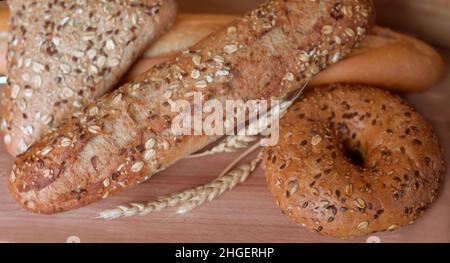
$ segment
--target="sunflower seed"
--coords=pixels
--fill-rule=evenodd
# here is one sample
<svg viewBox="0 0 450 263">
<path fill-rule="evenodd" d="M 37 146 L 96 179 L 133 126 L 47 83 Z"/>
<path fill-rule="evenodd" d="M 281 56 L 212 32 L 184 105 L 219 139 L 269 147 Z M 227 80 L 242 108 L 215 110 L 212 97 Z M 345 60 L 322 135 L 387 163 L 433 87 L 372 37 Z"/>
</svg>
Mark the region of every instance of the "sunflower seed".
<svg viewBox="0 0 450 263">
<path fill-rule="evenodd" d="M 319 135 L 314 135 L 311 140 L 311 144 L 314 146 L 318 145 L 322 140 L 321 136 Z"/>
<path fill-rule="evenodd" d="M 199 55 L 194 55 L 192 58 L 192 60 L 194 64 L 194 65 L 199 66 L 200 66 L 201 62 L 201 56 Z"/>
<path fill-rule="evenodd" d="M 333 31 L 334 30 L 333 26 L 329 25 L 325 25 L 324 27 L 323 25 L 321 32 L 326 35 L 331 34 Z"/>
<path fill-rule="evenodd" d="M 355 206 L 362 209 L 366 208 L 366 205 L 363 199 L 359 198 L 355 199 L 354 202 Z"/>
<path fill-rule="evenodd" d="M 345 193 L 349 196 L 351 196 L 353 192 L 353 185 L 351 184 L 347 184 L 345 188 Z"/>
<path fill-rule="evenodd" d="M 369 223 L 368 221 L 364 221 L 362 222 L 357 225 L 357 229 L 362 230 L 367 228 L 369 224 Z"/>
</svg>

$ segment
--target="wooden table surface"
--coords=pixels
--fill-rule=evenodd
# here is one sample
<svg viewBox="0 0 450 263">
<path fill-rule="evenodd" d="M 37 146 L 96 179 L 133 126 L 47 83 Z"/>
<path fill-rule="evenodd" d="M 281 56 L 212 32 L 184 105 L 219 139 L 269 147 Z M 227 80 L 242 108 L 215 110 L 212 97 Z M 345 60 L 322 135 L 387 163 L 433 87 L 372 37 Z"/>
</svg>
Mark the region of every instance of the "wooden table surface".
<svg viewBox="0 0 450 263">
<path fill-rule="evenodd" d="M 178 215 L 171 209 L 150 215 L 134 217 L 109 221 L 94 219 L 99 211 L 127 202 L 150 200 L 158 196 L 180 190 L 207 182 L 213 179 L 237 154 L 225 154 L 197 159 L 183 160 L 167 170 L 155 176 L 147 182 L 125 192 L 89 206 L 77 210 L 51 216 L 35 215 L 22 210 L 8 194 L 6 185 L 8 173 L 11 169 L 13 159 L 9 157 L 1 144 L 0 149 L 0 242 L 64 242 L 68 241 L 95 242 L 365 242 L 369 241 L 394 242 L 450 242 L 450 191 L 449 172 L 447 172 L 442 194 L 433 206 L 414 224 L 398 231 L 345 240 L 324 237 L 297 226 L 281 214 L 266 186 L 263 171 L 259 167 L 248 181 L 214 201 L 183 215 Z M 432 124 L 440 139 L 445 152 L 447 164 L 450 164 L 450 67 L 448 67 L 445 79 L 433 89 L 423 93 L 404 95 Z M 450 64 L 450 49 L 439 49 L 449 66 Z M 192 6 L 182 3 L 182 9 L 192 10 Z M 249 0 L 248 8 L 258 1 Z"/>
</svg>

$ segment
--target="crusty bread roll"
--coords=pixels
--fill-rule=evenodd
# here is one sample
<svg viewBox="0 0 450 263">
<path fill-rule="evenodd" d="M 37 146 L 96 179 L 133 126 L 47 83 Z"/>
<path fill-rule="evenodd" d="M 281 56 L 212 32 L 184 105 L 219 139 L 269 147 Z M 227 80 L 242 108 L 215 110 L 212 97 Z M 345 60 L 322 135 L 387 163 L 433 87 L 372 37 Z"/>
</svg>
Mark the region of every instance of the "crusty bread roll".
<svg viewBox="0 0 450 263">
<path fill-rule="evenodd" d="M 421 91 L 433 87 L 443 76 L 445 67 L 442 59 L 435 49 L 418 39 L 380 27 L 374 27 L 360 45 L 347 58 L 328 68 L 311 81 L 310 86 L 317 86 L 334 83 L 344 83 L 355 84 L 362 83 L 407 92 Z M 232 21 L 236 17 L 226 15 L 182 14 L 177 19 L 173 27 L 164 35 L 154 43 L 129 71 L 123 81 L 129 81 L 156 64 L 164 61 L 175 55 L 171 53 L 183 50 L 193 45 L 203 38 Z M 0 74 L 2 71 L 2 42 L 0 37 Z M 3 17 L 0 11 L 0 29 L 4 28 Z"/>
<path fill-rule="evenodd" d="M 175 19 L 176 11 L 176 4 L 174 0 L 144 0 L 138 4 L 131 0 L 97 1 L 60 1 L 56 3 L 52 0 L 42 0 L 38 1 L 10 1 L 9 6 L 11 13 L 11 30 L 9 39 L 7 60 L 8 86 L 0 90 L 2 97 L 1 118 L 1 127 L 8 152 L 14 155 L 22 153 L 31 144 L 43 134 L 58 125 L 62 119 L 75 112 L 113 88 L 132 64 L 146 49 L 148 45 L 170 27 Z"/>
<path fill-rule="evenodd" d="M 9 188 L 12 195 L 21 205 L 31 211 L 41 213 L 55 213 L 83 206 L 136 185 L 188 155 L 217 140 L 220 136 L 176 134 L 171 128 L 171 123 L 180 113 L 172 110 L 171 102 L 183 99 L 191 109 L 197 105 L 191 95 L 197 92 L 201 93 L 202 100 L 213 98 L 223 103 L 227 100 L 281 99 L 298 89 L 324 68 L 347 55 L 354 46 L 363 39 L 374 18 L 372 0 L 329 0 L 309 1 L 287 0 L 270 0 L 245 16 L 211 35 L 175 58 L 154 67 L 133 81 L 122 86 L 88 106 L 82 114 L 67 120 L 55 130 L 47 134 L 35 143 L 23 154 L 17 158 L 9 179 Z"/>
<path fill-rule="evenodd" d="M 421 91 L 432 87 L 444 77 L 445 67 L 444 62 L 437 51 L 427 44 L 415 38 L 380 27 L 374 27 L 358 48 L 354 49 L 350 56 L 322 72 L 311 83 L 312 86 L 317 86 L 335 83 L 362 84 L 360 83 L 397 90 L 409 92 L 414 91 Z"/>
</svg>

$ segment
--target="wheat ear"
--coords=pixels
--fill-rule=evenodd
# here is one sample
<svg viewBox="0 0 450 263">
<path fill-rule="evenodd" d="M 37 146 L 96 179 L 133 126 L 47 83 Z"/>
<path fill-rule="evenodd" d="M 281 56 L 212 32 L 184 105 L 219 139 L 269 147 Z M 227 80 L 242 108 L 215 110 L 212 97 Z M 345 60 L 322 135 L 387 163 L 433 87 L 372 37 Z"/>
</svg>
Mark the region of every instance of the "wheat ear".
<svg viewBox="0 0 450 263">
<path fill-rule="evenodd" d="M 207 156 L 220 153 L 229 153 L 236 152 L 245 148 L 249 147 L 251 143 L 255 142 L 259 137 L 255 135 L 230 135 L 225 138 L 222 142 L 212 148 L 202 152 L 185 157 L 186 158 L 195 158 Z M 280 105 L 278 112 L 274 112 L 280 117 L 284 115 L 289 107 L 300 97 L 304 90 L 307 85 L 306 83 L 291 99 L 283 101 Z M 262 125 L 264 122 L 253 121 L 248 125 L 247 130 L 259 130 L 263 129 Z M 259 118 L 265 119 L 269 119 L 273 117 L 271 112 L 269 111 Z"/>
<path fill-rule="evenodd" d="M 233 189 L 237 184 L 245 181 L 252 172 L 256 169 L 257 165 L 261 160 L 261 153 L 258 157 L 249 163 L 242 165 L 235 169 L 231 170 L 227 168 L 226 172 L 209 183 L 179 192 L 158 198 L 157 200 L 145 203 L 131 203 L 127 205 L 120 205 L 112 209 L 100 212 L 97 218 L 108 219 L 115 219 L 121 217 L 128 217 L 138 215 L 146 215 L 155 212 L 157 212 L 165 208 L 175 207 L 181 205 L 177 210 L 177 213 L 184 213 L 208 201 L 211 201 L 224 193 L 225 191 Z M 254 150 L 260 145 L 256 144 L 244 153 L 237 159 L 242 159 Z"/>
<path fill-rule="evenodd" d="M 222 142 L 210 149 L 200 153 L 191 155 L 185 158 L 195 158 L 207 156 L 220 153 L 227 153 L 236 152 L 242 149 L 247 148 L 249 147 L 251 143 L 255 142 L 258 138 L 258 136 L 254 136 L 248 135 L 250 136 L 242 135 L 238 135 L 234 136 L 227 136 Z"/>
</svg>

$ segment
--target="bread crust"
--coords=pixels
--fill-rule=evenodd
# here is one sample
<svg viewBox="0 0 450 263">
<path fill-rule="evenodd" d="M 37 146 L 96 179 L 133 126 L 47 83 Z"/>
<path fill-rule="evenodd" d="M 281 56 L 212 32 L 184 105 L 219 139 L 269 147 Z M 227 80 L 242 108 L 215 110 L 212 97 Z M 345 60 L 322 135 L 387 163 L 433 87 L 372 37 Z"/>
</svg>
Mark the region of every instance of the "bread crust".
<svg viewBox="0 0 450 263">
<path fill-rule="evenodd" d="M 427 121 L 402 99 L 383 90 L 361 85 L 351 86 L 336 84 L 325 87 L 319 87 L 306 94 L 304 98 L 292 106 L 280 122 L 280 140 L 278 145 L 264 148 L 263 165 L 269 189 L 275 197 L 278 205 L 288 217 L 298 224 L 324 235 L 343 237 L 364 235 L 379 231 L 394 230 L 414 222 L 437 197 L 441 188 L 445 172 L 444 160 L 436 135 Z M 350 151 L 360 153 L 363 160 L 350 159 Z"/>
<path fill-rule="evenodd" d="M 146 0 L 139 3 L 128 0 L 74 2 L 49 0 L 35 1 L 11 0 L 9 4 L 11 15 L 11 29 L 7 60 L 8 68 L 8 87 L 1 90 L 2 100 L 2 129 L 7 150 L 11 155 L 16 155 L 26 150 L 28 146 L 49 130 L 57 126 L 63 118 L 77 111 L 112 88 L 126 72 L 133 62 L 148 46 L 150 42 L 169 28 L 175 18 L 176 6 L 174 0 Z"/>
<path fill-rule="evenodd" d="M 28 210 L 39 213 L 55 213 L 83 206 L 138 184 L 182 158 L 217 140 L 218 136 L 175 136 L 170 129 L 170 121 L 179 113 L 171 111 L 169 100 L 188 99 L 192 92 L 201 91 L 205 99 L 213 98 L 223 101 L 227 99 L 260 99 L 281 98 L 300 87 L 322 69 L 346 55 L 365 35 L 373 20 L 372 2 L 367 0 L 325 0 L 321 1 L 299 0 L 271 0 L 231 24 L 223 30 L 216 32 L 176 58 L 153 68 L 134 81 L 126 84 L 87 107 L 83 114 L 68 120 L 57 129 L 36 142 L 23 154 L 18 156 L 9 179 L 9 188 L 13 197 Z"/>
</svg>

